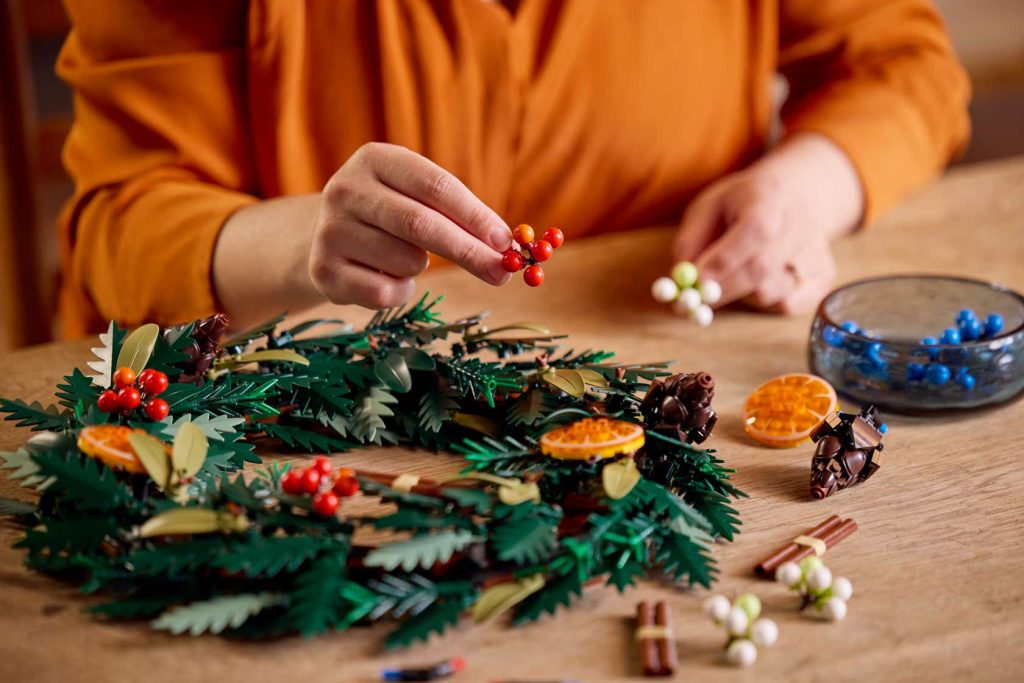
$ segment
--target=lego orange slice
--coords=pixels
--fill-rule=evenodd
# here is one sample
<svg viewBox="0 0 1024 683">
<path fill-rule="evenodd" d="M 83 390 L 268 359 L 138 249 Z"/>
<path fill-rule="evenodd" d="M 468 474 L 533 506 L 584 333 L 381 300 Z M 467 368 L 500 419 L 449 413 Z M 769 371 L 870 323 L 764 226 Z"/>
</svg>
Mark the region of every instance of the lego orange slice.
<svg viewBox="0 0 1024 683">
<path fill-rule="evenodd" d="M 540 442 L 541 452 L 548 456 L 561 459 L 584 460 L 609 458 L 620 454 L 634 452 L 643 446 L 645 442 L 643 426 L 635 423 L 605 418 L 585 418 L 576 422 L 551 430 L 542 436 Z"/>
<path fill-rule="evenodd" d="M 818 376 L 800 373 L 777 376 L 758 387 L 747 397 L 743 411 L 744 427 L 749 436 L 761 444 L 778 448 L 792 447 L 807 441 L 811 433 L 828 414 L 836 410 L 838 406 L 836 392 L 828 382 Z"/>
<path fill-rule="evenodd" d="M 146 471 L 129 442 L 129 436 L 134 433 L 145 434 L 144 430 L 118 425 L 94 425 L 82 428 L 78 440 L 78 446 L 81 451 L 114 469 L 118 469 L 134 473 L 142 473 Z"/>
</svg>

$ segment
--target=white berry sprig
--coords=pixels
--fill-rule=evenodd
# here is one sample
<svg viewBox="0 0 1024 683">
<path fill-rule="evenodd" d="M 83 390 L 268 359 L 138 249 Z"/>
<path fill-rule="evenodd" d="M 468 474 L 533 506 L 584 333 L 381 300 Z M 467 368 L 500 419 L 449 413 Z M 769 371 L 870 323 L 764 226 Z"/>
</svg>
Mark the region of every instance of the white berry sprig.
<svg viewBox="0 0 1024 683">
<path fill-rule="evenodd" d="M 710 279 L 700 280 L 697 267 L 692 263 L 684 261 L 676 264 L 668 277 L 660 277 L 652 283 L 651 292 L 654 299 L 661 303 L 671 303 L 676 312 L 691 318 L 702 327 L 709 326 L 715 317 L 711 307 L 721 299 L 722 291 L 718 282 Z"/>
<path fill-rule="evenodd" d="M 799 593 L 801 597 L 801 610 L 812 607 L 812 613 L 829 621 L 840 621 L 846 616 L 848 603 L 853 593 L 852 583 L 845 577 L 833 577 L 832 573 L 819 557 L 811 556 L 802 560 L 799 565 L 793 562 L 784 563 L 777 568 L 775 577 L 776 581 Z"/>
<path fill-rule="evenodd" d="M 773 620 L 759 617 L 761 612 L 761 602 L 757 596 L 748 593 L 739 595 L 733 604 L 724 595 L 715 595 L 705 601 L 704 611 L 714 624 L 725 628 L 728 634 L 724 655 L 727 662 L 736 666 L 750 666 L 756 661 L 758 654 L 758 647 L 769 647 L 775 643 L 778 637 L 778 628 Z"/>
</svg>

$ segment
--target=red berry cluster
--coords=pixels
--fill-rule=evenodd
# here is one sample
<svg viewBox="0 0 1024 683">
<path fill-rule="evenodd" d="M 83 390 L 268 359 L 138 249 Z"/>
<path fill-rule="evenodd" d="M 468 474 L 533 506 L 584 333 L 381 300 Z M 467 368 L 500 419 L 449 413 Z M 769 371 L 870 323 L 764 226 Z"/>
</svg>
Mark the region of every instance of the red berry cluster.
<svg viewBox="0 0 1024 683">
<path fill-rule="evenodd" d="M 334 515 L 339 505 L 339 497 L 349 497 L 355 495 L 360 488 L 353 469 L 342 467 L 332 474 L 332 466 L 328 457 L 320 456 L 315 458 L 312 465 L 301 470 L 289 470 L 282 479 L 281 485 L 284 492 L 294 495 L 312 495 L 312 510 L 319 515 L 326 516 Z"/>
<path fill-rule="evenodd" d="M 111 413 L 119 411 L 126 416 L 141 405 L 147 417 L 155 421 L 163 420 L 169 413 L 169 405 L 165 400 L 155 397 L 168 389 L 169 381 L 165 373 L 150 369 L 145 369 L 137 375 L 131 367 L 121 367 L 113 374 L 113 381 L 117 391 L 110 389 L 105 390 L 98 396 L 98 407 L 102 412 Z"/>
<path fill-rule="evenodd" d="M 526 224 L 520 224 L 515 227 L 512 232 L 514 240 L 521 248 L 512 247 L 503 253 L 502 266 L 507 272 L 514 273 L 525 268 L 524 275 L 524 280 L 528 286 L 537 287 L 543 283 L 545 275 L 543 269 L 537 264 L 548 260 L 553 256 L 553 251 L 564 244 L 564 236 L 561 230 L 553 227 L 546 230 L 541 239 L 535 241 L 535 233 L 533 228 Z"/>
</svg>

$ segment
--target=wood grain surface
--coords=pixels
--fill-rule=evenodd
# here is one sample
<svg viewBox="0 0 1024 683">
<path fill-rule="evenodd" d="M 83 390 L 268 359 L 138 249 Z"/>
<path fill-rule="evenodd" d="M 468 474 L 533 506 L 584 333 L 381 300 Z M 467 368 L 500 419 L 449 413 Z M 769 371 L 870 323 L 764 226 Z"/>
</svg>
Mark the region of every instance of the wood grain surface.
<svg viewBox="0 0 1024 683">
<path fill-rule="evenodd" d="M 889 418 L 885 466 L 871 481 L 820 502 L 807 495 L 811 446 L 779 451 L 756 447 L 743 433 L 739 412 L 747 392 L 772 375 L 805 370 L 809 315 L 786 318 L 731 311 L 722 313 L 710 329 L 692 327 L 649 299 L 649 281 L 668 270 L 670 230 L 649 230 L 570 244 L 551 261 L 544 288 L 531 291 L 519 283 L 493 290 L 450 268 L 429 274 L 420 285 L 447 296 L 442 309 L 451 317 L 490 308 L 495 323 L 533 319 L 572 335 L 573 346 L 616 349 L 622 362 L 674 359 L 678 370 L 708 370 L 716 376 L 719 425 L 709 444 L 738 470 L 734 481 L 751 496 L 737 505 L 744 523 L 738 541 L 716 548 L 722 575 L 715 589 L 728 595 L 756 591 L 781 629 L 779 641 L 750 670 L 737 671 L 719 663 L 724 634 L 704 621 L 700 604 L 710 593 L 649 584 L 620 596 L 612 588 L 590 588 L 573 609 L 517 630 L 502 620 L 478 628 L 467 623 L 428 644 L 393 654 L 380 651 L 384 628 L 363 628 L 310 641 L 294 638 L 256 644 L 164 635 L 141 625 L 108 624 L 91 619 L 81 610 L 89 603 L 75 589 L 24 569 L 21 554 L 8 547 L 16 534 L 10 526 L 0 527 L 0 681 L 238 681 L 374 681 L 382 666 L 427 664 L 455 654 L 467 657 L 468 667 L 455 681 L 575 679 L 588 682 L 636 679 L 638 666 L 631 630 L 636 601 L 665 599 L 672 605 L 681 667 L 677 680 L 865 681 L 1021 680 L 1024 661 L 1024 523 L 1020 518 L 1024 499 L 1024 401 L 956 418 Z M 934 272 L 987 278 L 1024 290 L 1024 158 L 959 169 L 899 207 L 878 225 L 839 244 L 840 282 L 885 273 Z M 852 579 L 855 589 L 846 621 L 829 625 L 800 617 L 795 598 L 777 585 L 754 578 L 752 568 L 765 554 L 833 513 L 856 518 L 861 529 L 827 554 L 831 569 Z M 34 348 L 0 357 L 0 395 L 49 401 L 58 377 L 87 360 L 89 343 L 75 342 Z M 438 474 L 458 468 L 456 457 L 397 449 L 373 449 L 336 457 L 336 461 L 386 471 Z M 11 449 L 27 437 L 5 424 L 0 427 L 0 448 Z M 0 495 L 26 497 L 26 492 L 0 476 Z"/>
</svg>

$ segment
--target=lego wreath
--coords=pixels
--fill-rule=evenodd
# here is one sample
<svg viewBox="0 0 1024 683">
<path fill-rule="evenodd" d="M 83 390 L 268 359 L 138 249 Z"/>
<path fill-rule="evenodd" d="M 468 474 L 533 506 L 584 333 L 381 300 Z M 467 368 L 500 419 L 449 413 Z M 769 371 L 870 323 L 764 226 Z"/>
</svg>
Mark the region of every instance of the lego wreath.
<svg viewBox="0 0 1024 683">
<path fill-rule="evenodd" d="M 397 622 L 385 645 L 402 646 L 454 625 L 466 613 L 479 623 L 511 609 L 518 625 L 570 604 L 591 583 L 605 582 L 621 590 L 656 572 L 678 583 L 710 585 L 715 575 L 711 542 L 734 538 L 739 522 L 730 500 L 740 495 L 719 458 L 687 441 L 704 441 L 714 424 L 712 379 L 704 373 L 670 376 L 666 363 L 621 365 L 606 351 L 560 351 L 559 337 L 532 323 L 487 329 L 479 315 L 445 324 L 426 297 L 411 307 L 379 313 L 360 331 L 335 320 L 316 320 L 282 330 L 282 317 L 225 340 L 227 321 L 221 315 L 168 329 L 146 324 L 129 333 L 112 323 L 95 349 L 90 375 L 76 369 L 56 389 L 57 407 L 0 398 L 5 418 L 38 432 L 16 451 L 0 454 L 9 477 L 39 492 L 37 505 L 2 498 L 0 510 L 24 525 L 16 543 L 33 569 L 80 584 L 82 592 L 105 597 L 88 608 L 106 620 L 149 620 L 154 628 L 180 633 L 264 637 L 296 632 L 309 636 L 385 619 Z M 299 450 L 323 453 L 401 443 L 460 455 L 466 465 L 457 476 L 435 480 L 334 467 L 323 455 L 296 470 L 256 454 Z"/>
</svg>

